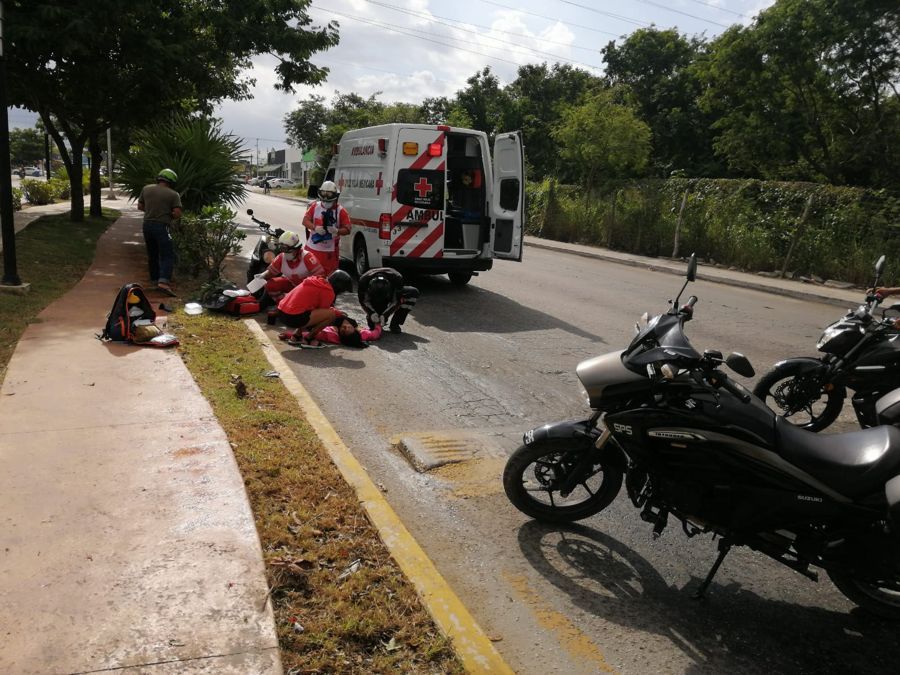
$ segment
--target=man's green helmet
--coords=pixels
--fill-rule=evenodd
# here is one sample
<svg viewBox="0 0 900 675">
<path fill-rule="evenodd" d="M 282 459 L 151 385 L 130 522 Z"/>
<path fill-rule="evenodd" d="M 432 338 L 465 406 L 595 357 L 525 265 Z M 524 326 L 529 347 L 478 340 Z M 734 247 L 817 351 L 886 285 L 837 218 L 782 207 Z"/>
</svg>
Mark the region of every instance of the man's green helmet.
<svg viewBox="0 0 900 675">
<path fill-rule="evenodd" d="M 171 184 L 175 184 L 177 181 L 177 175 L 172 169 L 165 168 L 158 173 L 157 180 L 164 180 Z"/>
</svg>

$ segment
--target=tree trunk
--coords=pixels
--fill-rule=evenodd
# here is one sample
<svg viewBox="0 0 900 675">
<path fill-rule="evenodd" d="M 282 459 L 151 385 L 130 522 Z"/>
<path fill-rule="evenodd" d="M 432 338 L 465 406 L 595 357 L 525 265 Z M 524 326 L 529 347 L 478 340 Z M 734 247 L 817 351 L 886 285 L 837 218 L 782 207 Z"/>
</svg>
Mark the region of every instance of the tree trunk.
<svg viewBox="0 0 900 675">
<path fill-rule="evenodd" d="M 70 220 L 81 223 L 84 219 L 84 200 L 82 184 L 82 157 L 85 140 L 84 134 L 76 137 L 66 125 L 62 127 L 71 144 L 71 151 L 66 145 L 62 134 L 55 124 L 49 114 L 41 113 L 41 118 L 47 131 L 53 138 L 56 144 L 70 180 Z"/>
<path fill-rule="evenodd" d="M 100 171 L 102 164 L 102 152 L 99 140 L 99 132 L 93 132 L 89 139 L 89 150 L 91 158 L 90 175 L 90 214 L 93 218 L 102 216 L 101 196 Z"/>
</svg>

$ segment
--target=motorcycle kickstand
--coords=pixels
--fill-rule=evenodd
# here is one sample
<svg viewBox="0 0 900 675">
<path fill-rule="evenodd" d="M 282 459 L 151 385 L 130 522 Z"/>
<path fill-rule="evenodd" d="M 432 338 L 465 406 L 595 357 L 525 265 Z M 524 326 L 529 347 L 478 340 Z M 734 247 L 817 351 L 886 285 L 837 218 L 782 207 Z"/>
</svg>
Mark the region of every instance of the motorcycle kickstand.
<svg viewBox="0 0 900 675">
<path fill-rule="evenodd" d="M 701 600 L 705 599 L 707 591 L 725 558 L 729 552 L 732 546 L 731 542 L 725 539 L 721 539 L 718 545 L 718 556 L 712 567 L 704 580 L 693 596 L 694 599 Z"/>
</svg>

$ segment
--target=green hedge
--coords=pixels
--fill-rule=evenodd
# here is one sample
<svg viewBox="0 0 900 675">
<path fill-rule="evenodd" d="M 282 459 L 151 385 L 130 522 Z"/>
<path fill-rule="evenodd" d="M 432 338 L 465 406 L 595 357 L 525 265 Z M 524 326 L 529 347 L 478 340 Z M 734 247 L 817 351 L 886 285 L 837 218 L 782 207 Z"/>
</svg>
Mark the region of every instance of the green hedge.
<svg viewBox="0 0 900 675">
<path fill-rule="evenodd" d="M 874 261 L 883 253 L 887 255 L 886 281 L 900 279 L 900 196 L 886 192 L 808 183 L 787 183 L 771 181 L 676 178 L 625 183 L 602 195 L 586 195 L 578 188 L 548 181 L 528 185 L 528 233 L 553 239 L 596 245 L 652 256 L 672 256 L 678 214 L 684 193 L 688 192 L 680 234 L 680 256 L 695 251 L 702 259 L 750 271 L 780 271 L 796 236 L 787 270 L 795 275 L 817 275 L 825 279 L 845 280 L 861 285 L 870 284 Z M 810 195 L 813 201 L 805 224 L 796 237 L 802 213 Z"/>
<path fill-rule="evenodd" d="M 13 210 L 17 211 L 21 210 L 22 206 L 21 202 L 23 194 L 22 190 L 13 186 L 12 191 L 12 196 Z"/>
<path fill-rule="evenodd" d="M 24 195 L 30 204 L 35 205 L 43 205 L 52 203 L 53 197 L 51 186 L 47 182 L 43 180 L 26 179 L 21 181 L 21 187 Z"/>
</svg>

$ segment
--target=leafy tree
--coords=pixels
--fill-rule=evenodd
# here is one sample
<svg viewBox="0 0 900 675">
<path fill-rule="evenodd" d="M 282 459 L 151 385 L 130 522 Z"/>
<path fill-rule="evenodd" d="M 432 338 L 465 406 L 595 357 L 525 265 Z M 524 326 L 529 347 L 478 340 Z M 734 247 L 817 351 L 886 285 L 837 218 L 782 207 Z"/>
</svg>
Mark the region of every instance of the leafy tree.
<svg viewBox="0 0 900 675">
<path fill-rule="evenodd" d="M 301 101 L 295 109 L 284 116 L 283 120 L 288 143 L 298 148 L 311 149 L 321 147 L 329 118 L 329 111 L 324 104 L 324 96 L 313 95 L 307 100 Z"/>
<path fill-rule="evenodd" d="M 583 103 L 564 108 L 558 124 L 552 131 L 552 136 L 560 145 L 560 154 L 572 166 L 579 176 L 581 183 L 589 194 L 602 182 L 639 175 L 647 165 L 650 151 L 650 129 L 638 116 L 633 107 L 617 100 L 618 91 L 611 89 L 599 91 L 586 97 Z"/>
<path fill-rule="evenodd" d="M 15 128 L 9 132 L 10 154 L 10 161 L 13 166 L 31 164 L 44 156 L 44 134 L 37 129 L 27 129 Z"/>
<path fill-rule="evenodd" d="M 145 185 L 154 181 L 159 171 L 164 168 L 172 168 L 178 176 L 175 188 L 181 195 L 183 205 L 186 211 L 198 211 L 205 207 L 224 203 L 236 206 L 245 197 L 245 187 L 234 179 L 234 167 L 241 157 L 242 140 L 222 132 L 220 122 L 207 117 L 196 118 L 182 117 L 155 123 L 145 129 L 137 131 L 134 136 L 135 148 L 123 161 L 119 179 L 132 198 L 137 198 Z"/>
<path fill-rule="evenodd" d="M 708 82 L 701 104 L 717 116 L 715 148 L 736 170 L 766 178 L 786 178 L 893 187 L 900 187 L 900 100 L 895 86 L 900 79 L 900 6 L 888 0 L 860 0 L 850 4 L 837 0 L 781 0 L 760 14 L 750 27 L 729 29 L 714 42 L 703 70 Z"/>
<path fill-rule="evenodd" d="M 117 0 L 7 0 L 5 26 L 10 47 L 8 60 L 11 102 L 37 111 L 57 145 L 72 183 L 72 220 L 82 219 L 81 160 L 86 142 L 97 154 L 101 135 L 110 126 L 143 125 L 161 113 L 180 109 L 207 111 L 222 98 L 248 98 L 250 81 L 241 75 L 256 54 L 272 53 L 279 57 L 277 87 L 291 92 L 297 84 L 320 82 L 328 72 L 308 62 L 311 55 L 338 43 L 336 24 L 314 27 L 306 11 L 311 0 L 230 0 L 222 3 L 203 0 L 132 0 L 125 11 Z"/>
<path fill-rule="evenodd" d="M 642 119 L 649 125 L 653 134 L 652 164 L 659 175 L 667 176 L 674 170 L 681 170 L 690 175 L 706 175 L 720 173 L 722 169 L 714 157 L 709 126 L 712 120 L 699 108 L 698 99 L 702 91 L 702 81 L 695 66 L 696 60 L 704 54 L 705 44 L 701 38 L 681 36 L 676 29 L 660 29 L 651 27 L 635 30 L 618 45 L 612 40 L 602 50 L 606 67 L 606 77 L 612 86 L 625 85 L 629 87 L 639 108 Z"/>
<path fill-rule="evenodd" d="M 470 121 L 470 127 L 485 132 L 491 135 L 504 130 L 500 128 L 503 117 L 503 112 L 508 104 L 508 98 L 498 79 L 491 71 L 489 66 L 467 79 L 467 87 L 457 93 L 456 105 L 463 111 Z"/>
<path fill-rule="evenodd" d="M 565 65 L 555 64 L 551 67 L 542 64 L 519 67 L 517 78 L 504 90 L 509 102 L 503 113 L 502 130 L 520 129 L 523 133 L 528 160 L 532 169 L 530 173 L 540 178 L 553 174 L 568 178 L 566 168 L 559 161 L 560 157 L 556 143 L 548 132 L 557 123 L 565 105 L 578 102 L 588 91 L 599 88 L 602 80 L 584 71 Z"/>
</svg>

